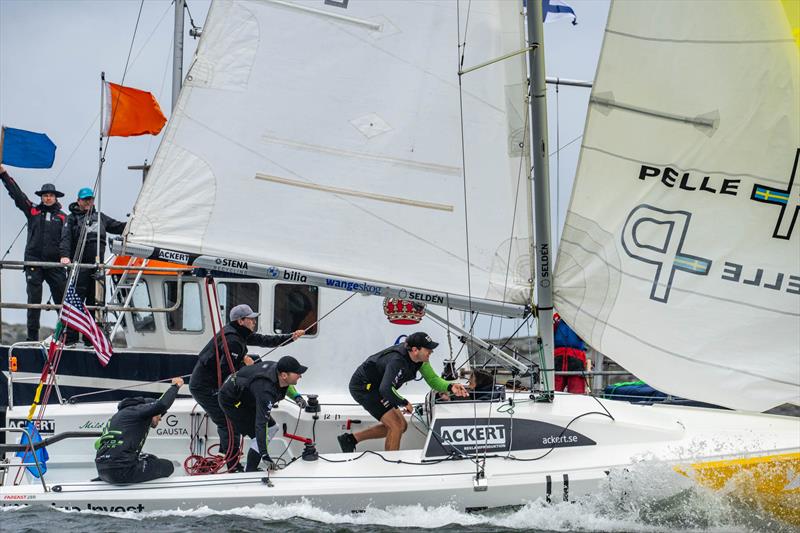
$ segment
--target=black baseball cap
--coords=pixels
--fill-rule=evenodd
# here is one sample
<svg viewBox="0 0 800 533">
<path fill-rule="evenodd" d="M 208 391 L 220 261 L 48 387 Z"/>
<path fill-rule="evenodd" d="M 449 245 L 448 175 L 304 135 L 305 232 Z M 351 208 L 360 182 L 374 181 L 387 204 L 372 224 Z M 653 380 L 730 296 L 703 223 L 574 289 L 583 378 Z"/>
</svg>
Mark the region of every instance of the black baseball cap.
<svg viewBox="0 0 800 533">
<path fill-rule="evenodd" d="M 300 364 L 294 357 L 290 356 L 284 356 L 278 360 L 277 364 L 277 368 L 278 372 L 289 372 L 293 373 L 302 374 L 309 368 Z"/>
<path fill-rule="evenodd" d="M 424 332 L 417 332 L 408 336 L 405 341 L 408 347 L 426 348 L 432 350 L 433 350 L 439 345 L 436 341 L 435 343 L 428 334 Z"/>
</svg>

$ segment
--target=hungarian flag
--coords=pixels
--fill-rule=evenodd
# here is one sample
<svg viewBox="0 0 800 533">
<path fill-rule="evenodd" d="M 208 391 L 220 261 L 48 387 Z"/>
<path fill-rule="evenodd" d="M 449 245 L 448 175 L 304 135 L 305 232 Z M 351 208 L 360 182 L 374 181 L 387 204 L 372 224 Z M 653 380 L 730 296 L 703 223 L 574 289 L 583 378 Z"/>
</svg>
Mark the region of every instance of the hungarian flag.
<svg viewBox="0 0 800 533">
<path fill-rule="evenodd" d="M 123 86 L 108 82 L 104 82 L 105 86 L 104 103 L 104 117 L 103 134 L 108 137 L 114 136 L 127 137 L 148 134 L 157 135 L 161 131 L 167 120 L 154 96 L 149 92 Z"/>
</svg>

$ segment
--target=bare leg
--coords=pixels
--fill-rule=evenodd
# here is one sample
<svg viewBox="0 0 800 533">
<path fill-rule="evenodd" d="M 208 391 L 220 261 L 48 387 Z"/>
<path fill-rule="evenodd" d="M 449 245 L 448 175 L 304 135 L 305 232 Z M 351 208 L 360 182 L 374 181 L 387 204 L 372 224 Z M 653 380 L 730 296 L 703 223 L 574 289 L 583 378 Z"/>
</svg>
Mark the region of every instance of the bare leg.
<svg viewBox="0 0 800 533">
<path fill-rule="evenodd" d="M 383 423 L 379 423 L 379 424 L 371 426 L 363 430 L 353 434 L 353 435 L 357 442 L 361 442 L 365 440 L 377 439 L 381 438 L 385 438 L 387 434 L 387 427 Z"/>
<path fill-rule="evenodd" d="M 399 409 L 392 409 L 381 418 L 381 423 L 387 428 L 387 432 L 385 442 L 385 451 L 395 451 L 400 449 L 400 444 L 401 438 L 407 427 L 407 423 Z"/>
</svg>

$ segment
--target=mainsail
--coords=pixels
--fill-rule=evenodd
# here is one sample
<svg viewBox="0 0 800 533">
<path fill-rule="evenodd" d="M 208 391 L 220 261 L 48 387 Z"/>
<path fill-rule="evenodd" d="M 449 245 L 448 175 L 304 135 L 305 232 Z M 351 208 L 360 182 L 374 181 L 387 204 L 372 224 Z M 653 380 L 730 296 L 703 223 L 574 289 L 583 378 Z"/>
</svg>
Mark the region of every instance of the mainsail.
<svg viewBox="0 0 800 533">
<path fill-rule="evenodd" d="M 464 68 L 522 49 L 524 40 L 521 6 L 516 2 L 490 1 L 473 4 L 450 2 L 236 0 L 213 3 L 193 64 L 135 208 L 125 239 L 128 244 L 233 258 L 521 304 L 531 297 L 530 241 L 525 204 L 527 93 L 524 53 L 458 77 L 461 42 L 466 41 Z"/>
<path fill-rule="evenodd" d="M 786 402 L 800 403 L 800 183 L 797 166 L 800 147 L 799 25 L 797 1 L 615 2 L 611 8 L 589 110 L 577 176 L 557 260 L 555 305 L 560 314 L 587 342 L 657 388 L 673 394 L 735 408 L 762 410 Z"/>
</svg>

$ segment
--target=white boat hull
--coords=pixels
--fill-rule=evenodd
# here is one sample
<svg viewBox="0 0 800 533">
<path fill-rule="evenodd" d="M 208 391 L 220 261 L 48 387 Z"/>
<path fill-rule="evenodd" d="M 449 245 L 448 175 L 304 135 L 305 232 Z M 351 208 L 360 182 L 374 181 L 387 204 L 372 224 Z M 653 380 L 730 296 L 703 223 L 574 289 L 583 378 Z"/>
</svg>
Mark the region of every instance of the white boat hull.
<svg viewBox="0 0 800 533">
<path fill-rule="evenodd" d="M 789 458 L 771 476 L 777 476 L 781 501 L 800 499 L 800 486 L 794 487 L 791 477 L 800 460 L 800 419 L 708 409 L 632 405 L 622 402 L 603 401 L 584 396 L 562 395 L 551 404 L 529 402 L 527 396 L 517 394 L 512 415 L 508 403 L 470 402 L 435 405 L 434 428 L 464 418 L 489 420 L 487 426 L 507 424 L 561 428 L 562 444 L 554 446 L 552 437 L 539 444 L 528 442 L 529 449 L 495 450 L 441 461 L 429 456 L 433 439 L 422 440 L 429 410 L 413 420 L 404 438 L 402 451 L 361 454 L 366 445 L 353 454 L 338 453 L 335 437 L 349 420 L 361 420 L 361 428 L 370 420 L 360 408 L 337 397 L 324 406 L 314 429 L 321 458 L 313 462 L 300 459 L 300 443 L 290 444 L 288 453 L 283 453 L 286 441 L 279 438 L 270 443 L 273 457 L 298 457 L 282 470 L 271 472 L 186 476 L 179 465 L 171 478 L 127 486 L 112 486 L 100 481 L 87 481 L 95 476 L 91 438 L 60 442 L 50 447 L 49 471 L 45 476 L 47 490 L 27 473 L 23 485 L 11 486 L 14 476 L 10 472 L 0 490 L 0 505 L 42 505 L 79 510 L 112 511 L 148 511 L 207 507 L 218 511 L 255 505 L 307 501 L 323 509 L 341 513 L 358 512 L 370 507 L 419 504 L 452 506 L 463 511 L 522 504 L 539 499 L 567 502 L 596 491 L 609 474 L 638 465 L 674 477 L 676 487 L 691 486 L 692 467 L 701 464 L 727 464 L 738 461 L 770 461 L 775 457 Z M 187 453 L 190 436 L 182 428 L 195 406 L 190 400 L 178 400 L 171 411 L 173 425 L 151 433 L 145 450 L 182 465 Z M 286 423 L 289 432 L 311 435 L 312 415 L 304 412 L 298 421 L 298 409 L 291 404 L 274 411 L 279 424 Z M 64 432 L 81 428 L 72 421 L 75 406 L 52 406 L 47 410 Z M 114 408 L 96 403 L 96 417 L 102 421 Z M 573 432 L 594 444 L 573 444 L 565 436 Z M 509 435 L 520 443 L 536 431 Z M 77 414 L 85 419 L 88 406 L 84 403 Z M 381 443 L 375 440 L 370 449 L 378 449 Z M 481 463 L 484 477 L 477 475 Z"/>
</svg>

